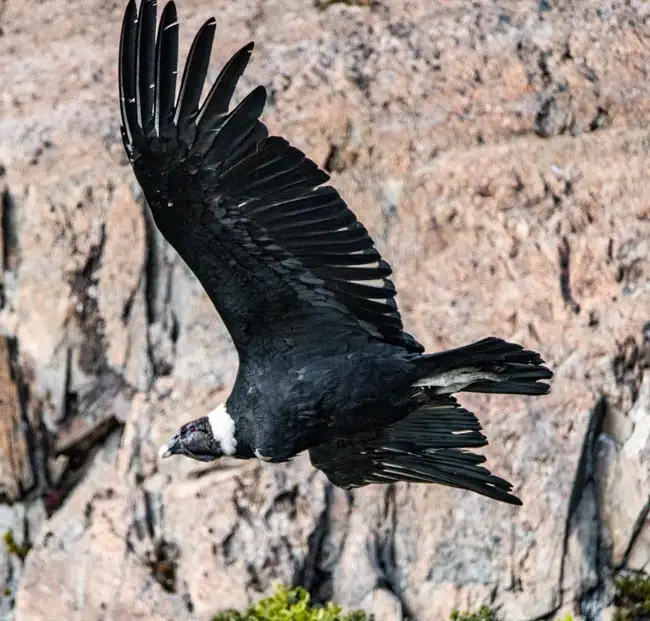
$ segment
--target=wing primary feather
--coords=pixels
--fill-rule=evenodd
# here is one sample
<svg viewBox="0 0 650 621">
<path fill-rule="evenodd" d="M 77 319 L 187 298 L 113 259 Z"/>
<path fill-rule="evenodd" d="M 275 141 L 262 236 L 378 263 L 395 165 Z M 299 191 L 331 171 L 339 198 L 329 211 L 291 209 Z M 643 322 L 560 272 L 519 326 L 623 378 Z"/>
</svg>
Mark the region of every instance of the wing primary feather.
<svg viewBox="0 0 650 621">
<path fill-rule="evenodd" d="M 375 280 L 391 276 L 392 270 L 386 262 L 382 261 L 375 267 L 356 267 L 334 266 L 324 266 L 317 268 L 312 268 L 312 271 L 321 277 L 326 275 L 331 276 L 337 280 L 344 279 L 350 281 L 354 281 Z"/>
<path fill-rule="evenodd" d="M 283 139 L 275 137 L 268 137 L 257 145 L 256 149 L 245 157 L 228 167 L 222 166 L 222 178 L 235 177 L 242 177 L 242 171 L 246 171 L 250 175 L 252 171 L 261 166 L 271 165 L 278 161 L 281 161 L 285 153 L 290 147 L 289 143 Z M 217 135 L 217 130 L 214 130 L 213 135 Z M 228 122 L 233 122 L 229 117 Z"/>
<path fill-rule="evenodd" d="M 345 280 L 340 280 L 336 278 L 331 279 L 333 289 L 352 295 L 362 298 L 379 299 L 392 298 L 397 294 L 394 286 L 390 281 L 386 281 L 382 287 L 362 284 Z"/>
<path fill-rule="evenodd" d="M 155 131 L 158 136 L 171 137 L 173 130 L 174 103 L 176 90 L 178 59 L 179 29 L 176 8 L 174 2 L 168 2 L 163 10 L 159 26 L 156 44 L 155 109 Z"/>
<path fill-rule="evenodd" d="M 279 202 L 313 191 L 319 186 L 329 180 L 329 175 L 318 167 L 313 161 L 306 159 L 300 167 L 278 180 L 274 187 L 268 186 L 264 188 L 264 199 L 270 202 Z"/>
<path fill-rule="evenodd" d="M 362 300 L 352 299 L 342 294 L 336 294 L 336 299 L 353 310 L 358 315 L 359 319 L 381 327 L 389 323 L 389 317 L 395 321 L 392 323 L 393 327 L 397 327 L 398 321 L 401 328 L 401 320 L 397 311 L 395 304 L 384 304 L 368 300 Z M 385 302 L 395 302 L 391 298 Z"/>
<path fill-rule="evenodd" d="M 149 137 L 153 134 L 154 104 L 155 56 L 156 6 L 156 0 L 142 0 L 140 8 L 137 29 L 137 68 L 136 97 L 138 104 L 138 122 L 145 135 Z"/>
<path fill-rule="evenodd" d="M 268 200 L 261 202 L 252 210 L 252 214 L 257 219 L 268 222 L 278 218 L 292 217 L 297 214 L 302 213 L 308 213 L 312 210 L 324 208 L 331 206 L 339 206 L 343 209 L 347 209 L 344 203 L 335 189 L 330 186 L 324 186 L 316 189 L 306 196 L 294 196 L 283 201 L 268 202 Z"/>
<path fill-rule="evenodd" d="M 224 173 L 224 177 L 235 176 L 239 177 L 239 183 L 250 185 L 263 181 L 265 177 L 270 178 L 278 173 L 287 172 L 306 160 L 305 155 L 297 149 L 281 145 L 280 148 L 267 147 L 268 140 L 261 147 Z"/>
<path fill-rule="evenodd" d="M 392 315 L 397 316 L 397 307 L 394 298 L 390 298 L 386 299 L 381 302 L 367 299 L 362 297 L 360 298 L 347 293 L 337 292 L 336 297 L 343 303 L 353 309 L 359 314 L 360 318 L 371 321 L 376 320 L 380 320 L 383 315 Z"/>
<path fill-rule="evenodd" d="M 347 252 L 337 253 L 329 251 L 327 252 L 315 252 L 310 255 L 302 256 L 302 261 L 305 266 L 311 268 L 323 265 L 342 266 L 348 266 L 367 265 L 375 262 L 381 259 L 379 252 L 373 248 L 369 248 L 360 252 L 351 253 Z"/>
<path fill-rule="evenodd" d="M 202 26 L 193 40 L 184 69 L 174 121 L 176 125 L 179 139 L 187 143 L 192 141 L 194 137 L 194 129 L 192 125 L 195 121 L 202 92 L 207 73 L 216 26 L 215 18 L 210 18 Z"/>
<path fill-rule="evenodd" d="M 306 222 L 316 221 L 320 221 L 326 218 L 331 218 L 336 217 L 342 214 L 350 214 L 353 218 L 354 216 L 341 201 L 333 201 L 328 204 L 320 205 L 310 205 L 309 201 L 305 201 L 303 209 L 295 209 L 290 206 L 283 205 L 275 210 L 270 210 L 261 215 L 256 217 L 267 229 L 272 228 L 300 225 Z"/>
<path fill-rule="evenodd" d="M 282 175 L 277 175 L 265 183 L 263 187 L 263 191 L 266 196 L 274 197 L 278 195 L 298 194 L 308 192 L 328 179 L 327 174 L 322 171 L 311 161 L 305 160 L 300 166 L 288 171 Z"/>
<path fill-rule="evenodd" d="M 238 82 L 247 66 L 254 48 L 254 42 L 250 42 L 234 54 L 226 64 L 213 84 L 199 113 L 197 120 L 200 133 L 204 127 L 209 127 L 222 115 L 227 113 L 233 95 Z"/>
<path fill-rule="evenodd" d="M 357 242 L 367 240 L 372 241 L 363 227 L 358 226 L 358 222 L 354 225 L 338 230 L 319 230 L 315 229 L 303 234 L 298 237 L 292 234 L 291 230 L 279 229 L 276 231 L 275 238 L 288 246 L 298 246 L 303 247 L 310 245 L 326 249 L 328 243 Z"/>
<path fill-rule="evenodd" d="M 300 162 L 291 162 L 287 161 L 285 169 L 281 164 L 274 172 L 270 170 L 262 177 L 263 171 L 259 171 L 259 177 L 254 180 L 248 180 L 248 183 L 242 184 L 241 189 L 243 194 L 253 195 L 277 191 L 284 188 L 288 179 L 293 180 L 302 179 L 306 180 L 310 178 L 309 172 L 304 170 Z"/>
<path fill-rule="evenodd" d="M 143 146 L 144 140 L 138 128 L 138 112 L 136 98 L 136 78 L 135 67 L 137 32 L 137 9 L 135 0 L 130 0 L 125 11 L 121 32 L 118 69 L 119 73 L 119 83 L 121 114 L 123 123 L 123 131 L 127 152 L 131 155 L 133 145 L 139 148 Z"/>
<path fill-rule="evenodd" d="M 298 215 L 295 218 L 267 223 L 265 223 L 265 229 L 271 233 L 276 230 L 285 231 L 296 235 L 300 235 L 314 231 L 330 231 L 349 226 L 357 222 L 356 217 L 348 210 L 327 210 L 325 209 L 310 216 L 310 214 Z"/>
<path fill-rule="evenodd" d="M 222 161 L 221 165 L 226 171 L 237 162 L 240 158 L 246 157 L 249 153 L 255 149 L 258 144 L 268 138 L 268 130 L 264 124 L 258 121 L 251 128 L 248 132 L 243 132 L 240 139 L 233 143 L 230 155 Z"/>
<path fill-rule="evenodd" d="M 356 239 L 358 240 L 344 241 L 329 241 L 325 243 L 321 239 L 299 240 L 287 240 L 286 247 L 295 255 L 300 257 L 306 254 L 310 254 L 315 250 L 322 249 L 328 252 L 335 252 L 350 253 L 372 247 L 372 242 L 366 238 Z"/>
<path fill-rule="evenodd" d="M 258 120 L 262 113 L 265 101 L 261 103 L 261 108 L 256 112 L 250 109 L 246 110 L 247 118 L 240 116 L 239 120 L 244 122 L 240 125 L 231 125 L 235 110 L 214 121 L 211 127 L 200 126 L 193 147 L 197 154 L 203 155 L 205 164 L 212 168 L 218 168 L 222 178 L 227 176 L 244 161 L 259 152 L 268 138 L 268 129 Z M 230 142 L 224 146 L 225 141 L 214 145 L 215 141 L 226 126 L 230 128 L 232 134 Z M 246 152 L 247 146 L 251 144 L 252 138 L 257 146 L 253 152 Z M 238 130 L 233 133 L 232 129 Z"/>
<path fill-rule="evenodd" d="M 212 140 L 208 148 L 202 147 L 205 152 L 204 163 L 209 166 L 221 165 L 230 155 L 231 142 L 243 131 L 248 131 L 250 126 L 254 124 L 262 114 L 266 100 L 266 89 L 262 86 L 257 86 L 226 116 L 221 124 L 214 130 L 205 131 L 200 137 L 203 142 L 209 135 Z"/>
<path fill-rule="evenodd" d="M 258 194 L 263 195 L 265 187 L 280 175 L 285 175 L 297 168 L 305 159 L 305 155 L 296 149 L 292 148 L 270 154 L 267 149 L 254 152 L 240 162 L 223 173 L 222 178 L 225 185 L 239 188 L 244 193 L 249 193 L 254 189 L 258 189 Z"/>
</svg>

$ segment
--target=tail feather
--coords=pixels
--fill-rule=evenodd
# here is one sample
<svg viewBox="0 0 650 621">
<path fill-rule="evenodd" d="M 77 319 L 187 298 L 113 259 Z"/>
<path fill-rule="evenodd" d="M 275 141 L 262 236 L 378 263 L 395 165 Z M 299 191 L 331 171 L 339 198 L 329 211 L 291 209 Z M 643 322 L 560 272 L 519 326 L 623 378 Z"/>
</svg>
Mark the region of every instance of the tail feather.
<svg viewBox="0 0 650 621">
<path fill-rule="evenodd" d="M 420 387 L 425 386 L 435 390 L 436 394 L 449 394 L 460 391 L 507 394 L 540 395 L 549 393 L 550 386 L 540 380 L 550 379 L 554 374 L 544 365 L 544 361 L 538 353 L 494 337 L 490 337 L 466 346 L 438 353 L 421 355 L 417 358 L 421 375 L 413 385 Z"/>
</svg>

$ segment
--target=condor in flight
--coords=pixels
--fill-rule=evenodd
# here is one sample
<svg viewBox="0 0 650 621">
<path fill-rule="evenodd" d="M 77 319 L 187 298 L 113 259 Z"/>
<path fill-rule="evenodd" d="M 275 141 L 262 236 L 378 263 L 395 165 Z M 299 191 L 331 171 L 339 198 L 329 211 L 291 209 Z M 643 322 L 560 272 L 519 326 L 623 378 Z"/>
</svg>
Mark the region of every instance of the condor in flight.
<svg viewBox="0 0 650 621">
<path fill-rule="evenodd" d="M 462 488 L 508 503 L 520 504 L 509 483 L 480 466 L 485 457 L 466 450 L 487 444 L 476 416 L 459 405 L 451 393 L 472 392 L 535 395 L 547 394 L 552 374 L 538 354 L 493 336 L 454 350 L 425 354 L 422 346 L 403 330 L 389 264 L 382 259 L 369 234 L 328 181 L 328 175 L 284 138 L 270 135 L 261 120 L 267 92 L 259 85 L 232 109 L 232 95 L 254 48 L 250 42 L 231 57 L 201 102 L 216 25 L 214 18 L 206 21 L 194 39 L 176 97 L 179 29 L 174 2 L 165 5 L 156 34 L 156 0 L 143 0 L 138 13 L 135 0 L 130 0 L 125 12 L 120 44 L 119 83 L 123 142 L 136 177 L 143 190 L 156 225 L 200 281 L 232 336 L 239 358 L 239 372 L 230 398 L 207 415 L 183 425 L 160 450 L 161 458 L 176 454 L 207 462 L 226 456 L 283 462 L 308 449 L 312 463 L 336 485 L 345 488 L 399 481 L 435 483 Z"/>
</svg>

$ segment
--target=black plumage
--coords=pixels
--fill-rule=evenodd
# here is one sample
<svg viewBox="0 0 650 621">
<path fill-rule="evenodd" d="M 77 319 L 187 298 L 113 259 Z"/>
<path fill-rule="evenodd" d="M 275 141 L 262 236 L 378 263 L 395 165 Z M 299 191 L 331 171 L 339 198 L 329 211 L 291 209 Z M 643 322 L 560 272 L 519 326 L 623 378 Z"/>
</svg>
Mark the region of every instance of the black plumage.
<svg viewBox="0 0 650 621">
<path fill-rule="evenodd" d="M 177 91 L 178 23 L 174 2 L 165 5 L 156 34 L 156 1 L 143 0 L 138 13 L 134 0 L 130 0 L 125 13 L 120 45 L 119 82 L 123 140 L 129 158 L 158 228 L 199 279 L 231 334 L 241 362 L 235 385 L 227 403 L 208 415 L 184 425 L 163 450 L 165 455 L 178 453 L 205 460 L 225 455 L 283 461 L 308 448 L 313 463 L 337 485 L 348 487 L 399 480 L 440 483 L 465 488 L 507 502 L 518 503 L 508 483 L 479 466 L 482 456 L 463 450 L 485 445 L 476 416 L 460 407 L 450 394 L 461 390 L 536 395 L 548 392 L 548 385 L 539 381 L 553 376 L 537 354 L 493 337 L 447 353 L 425 354 L 422 346 L 403 329 L 389 264 L 382 259 L 368 233 L 332 186 L 323 186 L 330 176 L 282 137 L 270 136 L 261 118 L 267 93 L 260 85 L 231 108 L 235 88 L 251 57 L 253 42 L 233 54 L 201 102 L 216 26 L 214 18 L 206 21 L 195 37 Z"/>
</svg>

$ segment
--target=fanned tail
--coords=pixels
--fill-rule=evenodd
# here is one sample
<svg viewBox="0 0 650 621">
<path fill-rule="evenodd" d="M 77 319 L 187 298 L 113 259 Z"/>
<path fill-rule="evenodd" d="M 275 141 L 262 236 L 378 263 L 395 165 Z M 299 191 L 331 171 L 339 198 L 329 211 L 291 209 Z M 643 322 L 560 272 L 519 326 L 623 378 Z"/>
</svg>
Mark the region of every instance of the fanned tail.
<svg viewBox="0 0 650 621">
<path fill-rule="evenodd" d="M 449 394 L 462 391 L 468 392 L 532 395 L 546 395 L 550 389 L 548 384 L 538 380 L 548 380 L 554 375 L 544 364 L 543 360 L 538 353 L 525 349 L 521 346 L 493 337 L 488 337 L 472 344 L 459 348 L 438 353 L 421 355 L 417 359 L 421 372 L 420 378 L 415 382 L 414 386 L 431 388 L 436 394 Z"/>
</svg>

